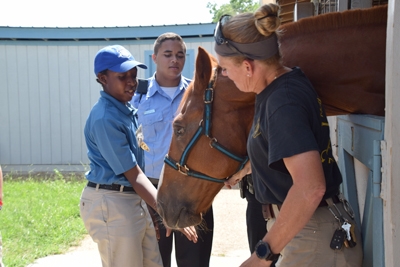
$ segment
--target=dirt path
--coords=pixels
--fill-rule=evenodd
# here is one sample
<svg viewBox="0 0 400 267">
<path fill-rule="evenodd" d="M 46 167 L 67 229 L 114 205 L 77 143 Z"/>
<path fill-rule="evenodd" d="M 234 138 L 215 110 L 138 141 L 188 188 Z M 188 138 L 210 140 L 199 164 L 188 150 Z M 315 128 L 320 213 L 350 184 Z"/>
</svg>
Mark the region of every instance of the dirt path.
<svg viewBox="0 0 400 267">
<path fill-rule="evenodd" d="M 216 197 L 213 204 L 214 216 L 214 233 L 212 255 L 210 262 L 210 267 L 229 266 L 238 266 L 246 259 L 250 256 L 247 240 L 245 214 L 247 204 L 246 200 L 240 198 L 238 189 L 223 189 Z M 73 266 L 100 267 L 101 263 L 96 244 L 92 240 L 88 235 L 82 242 L 80 246 L 71 248 L 66 254 L 49 256 L 38 260 L 26 267 L 52 267 L 56 266 L 61 267 Z M 173 264 L 172 267 L 177 266 Z"/>
<path fill-rule="evenodd" d="M 227 255 L 237 252 L 245 251 L 247 255 L 249 252 L 246 228 L 246 220 L 245 216 L 247 203 L 245 199 L 240 198 L 239 189 L 223 189 L 216 197 L 213 204 L 214 218 L 214 233 L 212 255 L 216 256 Z"/>
</svg>

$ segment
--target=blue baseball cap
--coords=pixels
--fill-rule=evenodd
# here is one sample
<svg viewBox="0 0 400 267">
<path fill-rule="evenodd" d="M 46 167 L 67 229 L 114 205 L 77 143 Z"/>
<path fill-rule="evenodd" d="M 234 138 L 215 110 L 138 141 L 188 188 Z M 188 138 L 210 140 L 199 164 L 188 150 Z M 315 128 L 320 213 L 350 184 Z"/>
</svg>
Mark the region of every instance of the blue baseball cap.
<svg viewBox="0 0 400 267">
<path fill-rule="evenodd" d="M 97 52 L 94 62 L 94 71 L 96 75 L 101 72 L 108 69 L 115 72 L 121 73 L 126 72 L 135 67 L 139 67 L 144 69 L 148 69 L 146 65 L 140 62 L 136 61 L 129 51 L 120 45 L 112 45 L 103 48 Z"/>
</svg>

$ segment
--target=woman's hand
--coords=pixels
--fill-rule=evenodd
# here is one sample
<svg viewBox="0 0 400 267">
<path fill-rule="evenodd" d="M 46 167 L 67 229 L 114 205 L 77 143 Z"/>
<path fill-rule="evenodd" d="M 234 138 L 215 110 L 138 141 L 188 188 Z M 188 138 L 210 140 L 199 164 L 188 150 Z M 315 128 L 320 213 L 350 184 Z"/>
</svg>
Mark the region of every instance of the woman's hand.
<svg viewBox="0 0 400 267">
<path fill-rule="evenodd" d="M 250 258 L 249 258 L 239 266 L 242 267 L 270 267 L 272 262 L 273 261 L 269 261 L 263 260 L 257 257 L 258 256 L 254 253 L 253 252 Z"/>
<path fill-rule="evenodd" d="M 228 179 L 224 182 L 225 186 L 230 189 L 243 179 L 244 176 L 251 173 L 251 165 L 249 160 L 242 169 L 233 175 Z"/>
</svg>

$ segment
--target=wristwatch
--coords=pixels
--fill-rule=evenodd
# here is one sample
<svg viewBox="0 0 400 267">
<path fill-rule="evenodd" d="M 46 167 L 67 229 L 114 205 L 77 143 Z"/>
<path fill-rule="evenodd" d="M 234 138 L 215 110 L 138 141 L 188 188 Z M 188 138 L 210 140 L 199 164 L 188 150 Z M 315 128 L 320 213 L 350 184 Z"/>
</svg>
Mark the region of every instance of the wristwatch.
<svg viewBox="0 0 400 267">
<path fill-rule="evenodd" d="M 280 255 L 281 254 L 273 254 L 268 243 L 263 241 L 264 240 L 260 240 L 256 245 L 255 248 L 255 252 L 258 258 L 263 259 L 264 259 L 267 261 L 273 261 L 273 262 L 277 261 Z"/>
</svg>

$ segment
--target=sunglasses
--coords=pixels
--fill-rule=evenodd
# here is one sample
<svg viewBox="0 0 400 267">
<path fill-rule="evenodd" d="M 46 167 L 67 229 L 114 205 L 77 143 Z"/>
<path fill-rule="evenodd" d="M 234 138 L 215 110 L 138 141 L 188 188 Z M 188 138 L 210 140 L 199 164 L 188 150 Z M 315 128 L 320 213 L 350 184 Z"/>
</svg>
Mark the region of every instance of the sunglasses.
<svg viewBox="0 0 400 267">
<path fill-rule="evenodd" d="M 250 60 L 261 60 L 269 58 L 278 53 L 279 51 L 277 36 L 275 33 L 260 41 L 247 43 L 238 43 L 225 37 L 222 32 L 222 27 L 233 17 L 229 15 L 223 15 L 219 20 L 216 26 L 214 33 L 215 44 L 214 49 L 217 54 L 227 57 L 232 56 L 242 56 Z M 274 14 L 269 14 L 257 20 L 264 19 L 268 17 L 278 17 Z"/>
<path fill-rule="evenodd" d="M 228 41 L 223 35 L 222 31 L 222 27 L 225 23 L 229 21 L 231 17 L 230 15 L 223 15 L 219 20 L 216 27 L 214 34 L 214 38 L 216 43 L 219 45 L 228 43 Z"/>
</svg>

